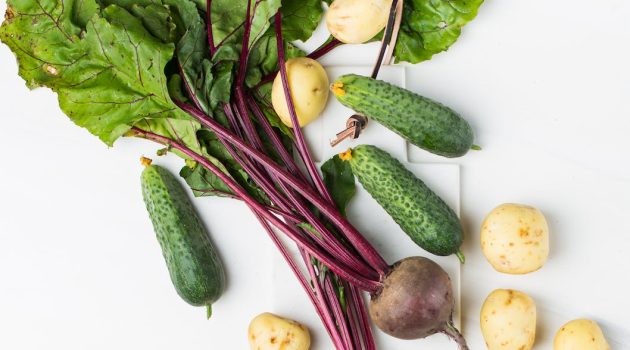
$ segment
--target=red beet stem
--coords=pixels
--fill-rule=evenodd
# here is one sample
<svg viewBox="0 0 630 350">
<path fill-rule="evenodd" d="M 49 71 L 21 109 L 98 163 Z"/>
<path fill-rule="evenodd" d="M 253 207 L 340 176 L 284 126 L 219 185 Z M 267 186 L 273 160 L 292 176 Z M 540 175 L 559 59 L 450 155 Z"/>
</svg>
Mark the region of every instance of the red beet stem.
<svg viewBox="0 0 630 350">
<path fill-rule="evenodd" d="M 303 196 L 320 210 L 322 214 L 329 218 L 332 223 L 338 227 L 350 242 L 371 266 L 378 272 L 380 276 L 385 276 L 390 267 L 371 244 L 333 207 L 315 193 L 306 185 L 297 180 L 290 174 L 280 167 L 266 155 L 250 146 L 221 125 L 216 121 L 208 117 L 202 112 L 190 105 L 175 101 L 178 106 L 201 122 L 205 126 L 215 132 L 219 137 L 224 138 L 241 151 L 245 153 L 267 168 L 274 172 L 278 178 L 286 183 Z"/>
<path fill-rule="evenodd" d="M 212 0 L 206 0 L 206 12 L 207 34 L 208 45 L 209 45 L 210 56 L 213 57 L 216 51 L 216 46 L 215 48 L 214 40 L 212 24 L 212 20 L 211 16 L 212 12 Z"/>
<path fill-rule="evenodd" d="M 316 60 L 324 56 L 330 52 L 337 47 L 343 44 L 343 43 L 333 38 L 305 57 L 307 57 Z M 264 85 L 269 83 L 273 81 L 277 75 L 279 71 L 275 71 L 270 73 L 263 77 L 259 83 L 255 85 L 254 89 L 257 89 Z"/>
<path fill-rule="evenodd" d="M 293 128 L 292 129 L 294 133 L 298 152 L 304 163 L 310 176 L 319 192 L 328 203 L 334 203 L 324 184 L 320 175 L 313 161 L 300 126 L 296 112 L 290 88 L 288 81 L 288 77 L 285 62 L 284 42 L 282 38 L 282 15 L 279 11 L 275 16 L 275 23 L 278 57 L 283 88 Z"/>
</svg>

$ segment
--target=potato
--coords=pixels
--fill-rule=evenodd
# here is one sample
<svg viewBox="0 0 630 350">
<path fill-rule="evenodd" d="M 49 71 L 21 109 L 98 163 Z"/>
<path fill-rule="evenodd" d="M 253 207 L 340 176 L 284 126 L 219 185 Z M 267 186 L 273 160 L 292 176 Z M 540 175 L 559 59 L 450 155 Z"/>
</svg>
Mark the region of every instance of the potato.
<svg viewBox="0 0 630 350">
<path fill-rule="evenodd" d="M 584 319 L 578 319 L 569 322 L 560 328 L 555 337 L 554 342 L 554 350 L 609 350 L 610 347 L 605 338 L 602 331 L 595 321 Z"/>
<path fill-rule="evenodd" d="M 286 63 L 288 82 L 299 123 L 301 127 L 306 125 L 318 117 L 324 109 L 327 102 L 329 91 L 329 82 L 327 74 L 323 67 L 315 60 L 304 57 L 290 59 Z M 283 87 L 281 76 L 279 72 L 274 81 L 272 89 L 272 104 L 274 109 L 285 125 L 292 127 L 292 123 Z"/>
<path fill-rule="evenodd" d="M 371 39 L 385 28 L 387 23 L 392 0 L 336 0 L 331 4 L 326 16 L 326 20 L 327 28 L 334 37 L 343 43 L 358 44 L 366 42 Z"/>
<path fill-rule="evenodd" d="M 307 328 L 295 321 L 283 318 L 270 313 L 263 313 L 254 318 L 249 325 L 248 337 L 251 350 L 309 350 L 311 342 L 310 334 Z"/>
<path fill-rule="evenodd" d="M 480 323 L 483 336 L 489 350 L 528 350 L 532 348 L 535 339 L 536 325 L 536 309 L 534 301 L 527 295 L 519 291 L 498 289 L 492 292 L 485 301 L 482 307 L 480 317 Z"/>
<path fill-rule="evenodd" d="M 502 204 L 489 213 L 482 224 L 480 237 L 483 254 L 493 267 L 500 272 L 512 274 L 523 274 L 535 271 L 541 268 L 548 258 L 549 250 L 549 230 L 544 215 L 537 209 L 530 206 L 518 204 Z"/>
</svg>

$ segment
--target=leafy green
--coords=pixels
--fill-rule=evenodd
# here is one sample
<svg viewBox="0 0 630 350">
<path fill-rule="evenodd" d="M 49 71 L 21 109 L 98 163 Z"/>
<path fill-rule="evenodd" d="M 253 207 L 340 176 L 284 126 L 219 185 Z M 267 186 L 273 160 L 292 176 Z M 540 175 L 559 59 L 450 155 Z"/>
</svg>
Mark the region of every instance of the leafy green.
<svg viewBox="0 0 630 350">
<path fill-rule="evenodd" d="M 192 150 L 201 154 L 203 151 L 202 145 L 196 135 L 201 128 L 200 124 L 194 120 L 190 119 L 173 119 L 165 118 L 163 119 L 143 119 L 133 125 L 139 128 L 166 137 L 179 143 L 184 144 Z M 187 158 L 186 156 L 179 152 L 176 153 L 183 158 Z"/>
<path fill-rule="evenodd" d="M 232 197 L 233 193 L 222 180 L 195 162 L 191 162 L 181 169 L 179 174 L 186 182 L 193 191 L 193 194 L 197 197 L 209 196 Z"/>
<path fill-rule="evenodd" d="M 265 193 L 253 182 L 249 176 L 229 153 L 217 138 L 215 134 L 207 130 L 203 129 L 196 133 L 203 149 L 202 153 L 227 174 L 239 183 L 246 191 L 260 202 L 268 204 L 269 200 Z M 183 168 L 180 174 L 193 190 L 196 196 L 220 196 L 233 195 L 232 191 L 214 174 L 200 166 L 195 165 L 191 166 L 187 166 Z"/>
<path fill-rule="evenodd" d="M 304 230 L 317 237 L 322 238 L 322 236 L 311 224 L 304 222 L 300 223 L 299 222 L 296 226 Z"/>
<path fill-rule="evenodd" d="M 10 0 L 7 19 L 0 28 L 0 39 L 14 51 L 18 59 L 20 75 L 25 79 L 29 87 L 47 86 L 57 92 L 61 109 L 78 125 L 84 127 L 109 145 L 126 132 L 138 121 L 152 119 L 189 119 L 188 115 L 179 110 L 170 99 L 163 70 L 173 53 L 173 46 L 159 41 L 149 33 L 138 19 L 122 8 L 113 5 L 101 10 L 102 17 L 96 16 L 97 5 L 87 0 L 80 2 L 69 0 L 59 1 Z M 92 16 L 86 21 L 88 16 L 84 9 L 88 9 Z"/>
<path fill-rule="evenodd" d="M 345 216 L 347 205 L 356 193 L 356 185 L 354 176 L 349 162 L 340 159 L 339 155 L 335 155 L 321 166 L 324 183 L 331 195 L 340 212 Z"/>
<path fill-rule="evenodd" d="M 310 38 L 313 32 L 317 27 L 322 19 L 323 11 L 322 0 L 282 0 L 282 29 L 284 40 L 289 41 L 301 40 L 305 41 Z"/>
<path fill-rule="evenodd" d="M 277 12 L 281 5 L 281 0 L 213 0 L 212 5 L 212 22 L 214 42 L 218 44 L 224 42 L 241 44 L 244 32 L 244 21 L 247 13 L 248 1 L 252 2 L 251 8 L 253 15 L 249 44 L 250 48 L 266 31 L 270 25 L 269 19 Z"/>
<path fill-rule="evenodd" d="M 177 26 L 174 22 L 169 8 L 166 6 L 158 4 L 152 4 L 145 6 L 134 4 L 129 10 L 136 18 L 140 19 L 148 31 L 154 36 L 166 43 L 171 43 L 175 41 L 177 37 Z"/>
<path fill-rule="evenodd" d="M 259 83 L 263 77 L 264 77 L 279 70 L 278 59 L 278 53 L 276 37 L 274 28 L 270 28 L 267 33 L 261 37 L 251 49 L 249 54 L 248 65 L 248 70 L 246 80 L 246 86 L 253 87 Z M 285 55 L 287 60 L 292 58 L 305 56 L 304 52 L 291 43 L 285 42 Z M 271 89 L 263 91 L 270 94 Z"/>
<path fill-rule="evenodd" d="M 404 61 L 412 63 L 416 63 L 430 59 L 433 55 L 448 49 L 460 36 L 462 27 L 476 17 L 478 9 L 484 0 L 451 0 L 447 1 L 437 0 L 406 0 L 404 4 L 403 18 L 394 54 L 397 61 Z"/>
</svg>

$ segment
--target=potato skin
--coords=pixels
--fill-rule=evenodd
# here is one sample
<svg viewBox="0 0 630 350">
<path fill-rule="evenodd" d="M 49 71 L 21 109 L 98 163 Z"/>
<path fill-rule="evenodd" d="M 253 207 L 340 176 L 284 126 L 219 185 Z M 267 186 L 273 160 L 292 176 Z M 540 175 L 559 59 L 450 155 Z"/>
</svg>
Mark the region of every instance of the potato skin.
<svg viewBox="0 0 630 350">
<path fill-rule="evenodd" d="M 262 313 L 253 319 L 249 326 L 248 337 L 251 350 L 309 350 L 311 344 L 310 333 L 306 327 L 295 321 L 283 318 L 270 313 Z"/>
<path fill-rule="evenodd" d="M 483 336 L 489 350 L 530 350 L 534 344 L 536 328 L 536 307 L 534 302 L 527 294 L 513 290 L 509 290 L 499 289 L 492 292 L 485 301 L 482 307 L 480 317 L 480 324 Z"/>
<path fill-rule="evenodd" d="M 386 26 L 392 2 L 392 0 L 336 0 L 331 4 L 326 16 L 326 22 L 328 30 L 335 38 L 344 43 L 353 44 L 358 44 L 366 42 L 374 37 Z"/>
<path fill-rule="evenodd" d="M 610 347 L 605 338 L 601 329 L 596 322 L 586 319 L 577 319 L 569 322 L 562 326 L 558 331 L 554 339 L 554 350 L 609 350 Z"/>
<path fill-rule="evenodd" d="M 530 206 L 518 204 L 502 204 L 491 211 L 487 216 L 482 224 L 480 237 L 483 254 L 497 272 L 512 274 L 526 274 L 540 269 L 546 261 L 549 253 L 549 229 L 544 215 L 537 209 Z"/>
<path fill-rule="evenodd" d="M 294 105 L 300 126 L 302 127 L 314 120 L 319 116 L 325 107 L 328 99 L 329 91 L 329 80 L 326 72 L 318 61 L 305 57 L 291 59 L 286 62 L 287 76 L 290 89 Z M 272 104 L 274 109 L 284 124 L 292 128 L 292 123 L 283 87 L 281 75 L 278 73 L 273 83 L 272 92 Z"/>
</svg>

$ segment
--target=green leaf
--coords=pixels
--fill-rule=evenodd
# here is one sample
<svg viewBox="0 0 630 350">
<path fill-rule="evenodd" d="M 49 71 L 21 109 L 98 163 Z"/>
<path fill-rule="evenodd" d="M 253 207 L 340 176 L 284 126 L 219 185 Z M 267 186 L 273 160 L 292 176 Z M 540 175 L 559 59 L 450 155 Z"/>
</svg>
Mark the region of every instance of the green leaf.
<svg viewBox="0 0 630 350">
<path fill-rule="evenodd" d="M 212 173 L 196 163 L 191 163 L 193 164 L 184 166 L 180 171 L 180 175 L 186 182 L 193 191 L 193 194 L 197 197 L 210 196 L 229 197 L 234 195 L 229 188 L 225 184 L 225 183 Z"/>
<path fill-rule="evenodd" d="M 476 17 L 478 9 L 484 0 L 452 0 L 448 1 L 434 0 L 409 0 L 404 2 L 403 18 L 394 54 L 397 62 L 404 61 L 412 63 L 416 63 L 430 59 L 433 55 L 448 49 L 460 36 L 462 27 Z"/>
<path fill-rule="evenodd" d="M 282 0 L 282 34 L 285 41 L 292 41 L 299 40 L 304 41 L 308 40 L 321 21 L 323 13 L 322 0 Z"/>
<path fill-rule="evenodd" d="M 300 223 L 299 222 L 296 226 L 304 230 L 309 232 L 313 235 L 321 239 L 322 237 L 321 233 L 318 232 L 311 224 L 304 222 Z"/>
<path fill-rule="evenodd" d="M 130 129 L 132 125 L 144 119 L 189 119 L 188 115 L 179 110 L 173 103 L 168 94 L 164 67 L 173 55 L 173 46 L 161 42 L 147 32 L 142 23 L 127 11 L 117 6 L 110 6 L 102 11 L 102 18 L 94 14 L 83 29 L 80 25 L 85 20 L 77 11 L 86 6 L 92 10 L 95 5 L 79 5 L 71 0 L 58 1 L 15 0 L 8 3 L 10 16 L 0 28 L 0 39 L 8 45 L 17 56 L 21 75 L 30 87 L 47 86 L 57 92 L 61 109 L 78 125 L 84 127 L 107 144 L 112 145 L 115 140 Z"/>
<path fill-rule="evenodd" d="M 154 36 L 166 43 L 176 43 L 186 32 L 189 28 L 191 24 L 199 18 L 197 3 L 189 0 L 96 0 L 101 3 L 102 7 L 106 7 L 110 5 L 116 5 L 125 9 L 132 14 L 142 22 L 147 30 Z"/>
<path fill-rule="evenodd" d="M 278 71 L 279 67 L 278 62 L 278 54 L 276 37 L 274 28 L 270 28 L 266 34 L 251 48 L 248 61 L 248 70 L 246 80 L 246 86 L 253 87 L 260 82 L 263 77 L 274 72 Z M 292 58 L 305 56 L 304 52 L 292 44 L 285 41 L 285 55 L 287 60 Z"/>
<path fill-rule="evenodd" d="M 346 207 L 355 194 L 356 192 L 356 185 L 353 172 L 349 163 L 340 159 L 339 155 L 335 155 L 321 166 L 324 183 L 331 195 L 341 213 L 345 216 L 346 214 Z"/>
<path fill-rule="evenodd" d="M 180 119 L 173 119 L 164 118 L 160 119 L 144 119 L 133 125 L 146 131 L 149 131 L 186 145 L 190 149 L 199 154 L 203 154 L 203 149 L 201 144 L 197 138 L 197 132 L 201 129 L 201 125 L 194 120 Z M 179 151 L 173 150 L 178 156 L 186 160 L 188 157 Z"/>
<path fill-rule="evenodd" d="M 202 129 L 197 132 L 197 137 L 203 149 L 203 154 L 227 174 L 239 183 L 249 194 L 262 203 L 269 204 L 270 202 L 265 193 L 253 182 L 249 176 L 233 157 L 229 153 L 217 138 L 215 134 L 205 129 Z M 193 190 L 196 196 L 224 196 L 227 194 L 232 195 L 231 190 L 217 177 L 214 174 L 200 166 L 195 166 L 188 169 L 182 169 L 181 175 Z"/>
<path fill-rule="evenodd" d="M 147 30 L 154 36 L 161 40 L 162 42 L 169 43 L 175 42 L 177 35 L 177 26 L 174 22 L 169 8 L 163 5 L 155 4 L 151 4 L 147 6 L 142 6 L 135 4 L 131 6 L 130 12 L 137 18 L 141 20 Z"/>
<path fill-rule="evenodd" d="M 176 100 L 184 102 L 188 102 L 188 98 L 184 90 L 183 80 L 179 74 L 174 74 L 169 78 L 168 85 L 168 91 L 170 96 Z"/>
<path fill-rule="evenodd" d="M 252 2 L 251 9 L 254 14 L 252 22 L 249 44 L 250 47 L 266 32 L 270 25 L 269 19 L 277 12 L 281 5 L 281 0 L 213 0 L 212 5 L 212 13 L 213 35 L 217 47 L 222 41 L 241 44 L 244 32 L 244 22 L 247 12 L 248 1 Z"/>
</svg>

